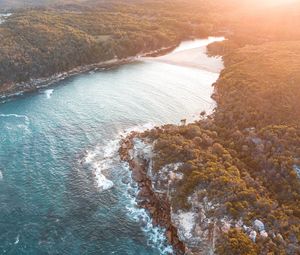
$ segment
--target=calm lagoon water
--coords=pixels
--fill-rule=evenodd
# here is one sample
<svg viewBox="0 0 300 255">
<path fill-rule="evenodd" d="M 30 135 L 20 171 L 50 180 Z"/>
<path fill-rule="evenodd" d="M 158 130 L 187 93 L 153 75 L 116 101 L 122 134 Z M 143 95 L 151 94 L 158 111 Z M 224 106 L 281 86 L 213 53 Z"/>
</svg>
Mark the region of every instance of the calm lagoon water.
<svg viewBox="0 0 300 255">
<path fill-rule="evenodd" d="M 176 51 L 164 57 L 141 59 L 133 63 L 100 72 L 83 74 L 63 81 L 57 86 L 0 105 L 0 254 L 28 254 L 32 255 L 51 254 L 118 254 L 122 255 L 131 254 L 145 255 L 165 254 L 172 249 L 166 245 L 162 229 L 154 228 L 146 212 L 136 207 L 134 199 L 136 188 L 130 177 L 130 173 L 126 165 L 119 161 L 117 153 L 118 145 L 121 135 L 131 130 L 137 130 L 166 123 L 179 123 L 182 118 L 195 118 L 202 110 L 211 111 L 215 105 L 210 96 L 213 90 L 212 85 L 216 80 L 222 67 L 221 58 L 208 58 L 205 54 L 206 46 L 209 42 L 223 38 L 211 38 L 183 43 Z"/>
</svg>

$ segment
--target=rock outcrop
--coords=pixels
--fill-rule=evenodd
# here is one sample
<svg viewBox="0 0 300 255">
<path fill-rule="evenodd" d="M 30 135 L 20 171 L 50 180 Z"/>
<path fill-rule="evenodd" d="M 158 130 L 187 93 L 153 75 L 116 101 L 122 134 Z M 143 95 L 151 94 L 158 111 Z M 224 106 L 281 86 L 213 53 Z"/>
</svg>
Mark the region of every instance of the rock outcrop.
<svg viewBox="0 0 300 255">
<path fill-rule="evenodd" d="M 122 160 L 128 162 L 131 170 L 133 180 L 138 183 L 139 189 L 137 197 L 138 205 L 148 211 L 152 219 L 154 225 L 160 226 L 166 229 L 166 237 L 169 243 L 173 246 L 175 254 L 206 255 L 210 255 L 215 254 L 216 246 L 217 242 L 223 233 L 227 233 L 232 228 L 236 228 L 246 233 L 254 243 L 258 237 L 266 239 L 269 235 L 262 220 L 257 219 L 252 222 L 252 226 L 248 226 L 241 220 L 235 220 L 224 213 L 224 206 L 217 199 L 213 201 L 209 200 L 207 191 L 201 187 L 196 188 L 192 195 L 188 199 L 189 209 L 177 208 L 172 207 L 172 201 L 176 199 L 177 185 L 184 177 L 179 170 L 183 163 L 175 163 L 166 165 L 157 171 L 153 171 L 153 158 L 155 158 L 153 151 L 153 143 L 142 137 L 142 134 L 133 132 L 122 141 L 119 151 L 120 156 Z"/>
<path fill-rule="evenodd" d="M 185 254 L 185 244 L 179 239 L 176 228 L 172 221 L 171 214 L 171 206 L 167 194 L 154 191 L 153 185 L 151 179 L 148 174 L 149 165 L 151 161 L 149 153 L 151 153 L 150 147 L 145 146 L 139 138 L 139 134 L 133 133 L 123 140 L 119 151 L 121 159 L 129 163 L 130 168 L 132 171 L 132 178 L 137 182 L 139 187 L 138 200 L 138 204 L 141 208 L 145 208 L 149 213 L 152 219 L 154 225 L 160 226 L 166 229 L 166 236 L 169 243 L 173 246 L 175 255 Z"/>
</svg>

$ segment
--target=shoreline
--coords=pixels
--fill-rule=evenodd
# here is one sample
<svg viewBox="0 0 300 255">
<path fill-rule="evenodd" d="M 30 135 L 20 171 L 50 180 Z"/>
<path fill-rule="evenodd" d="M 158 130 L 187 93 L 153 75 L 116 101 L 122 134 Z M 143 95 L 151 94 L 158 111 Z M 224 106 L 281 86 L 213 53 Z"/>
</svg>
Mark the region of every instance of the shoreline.
<svg viewBox="0 0 300 255">
<path fill-rule="evenodd" d="M 162 227 L 165 231 L 165 236 L 168 242 L 173 248 L 173 254 L 175 255 L 194 254 L 193 248 L 189 242 L 184 237 L 182 240 L 182 227 L 174 218 L 174 213 L 170 202 L 169 189 L 166 193 L 156 190 L 155 187 L 157 184 L 155 180 L 151 177 L 151 173 L 152 165 L 151 166 L 152 156 L 148 159 L 147 155 L 143 155 L 143 149 L 135 148 L 136 144 L 135 143 L 137 139 L 149 145 L 147 141 L 143 137 L 143 132 L 139 132 L 133 131 L 120 141 L 119 154 L 121 160 L 128 163 L 132 178 L 138 185 L 139 189 L 136 197 L 138 206 L 146 210 L 149 214 L 154 226 Z M 206 241 L 204 250 L 201 249 L 201 254 L 205 249 L 210 253 L 214 248 L 214 238 L 210 239 L 211 234 L 213 237 L 216 231 L 214 222 L 213 230 L 209 229 L 209 237 Z"/>
<path fill-rule="evenodd" d="M 0 92 L 0 103 L 5 103 L 9 99 L 17 98 L 17 97 L 32 93 L 37 91 L 37 90 L 46 88 L 68 78 L 87 72 L 94 71 L 104 70 L 120 66 L 126 64 L 134 62 L 138 60 L 143 57 L 156 57 L 164 55 L 169 53 L 173 51 L 173 50 L 181 43 L 166 47 L 163 47 L 159 49 L 133 56 L 121 59 L 113 59 L 92 64 L 80 66 L 74 68 L 68 71 L 63 72 L 54 74 L 52 76 L 40 78 L 32 79 L 26 82 L 14 83 L 11 84 L 12 88 L 2 92 Z"/>
<path fill-rule="evenodd" d="M 154 226 L 161 226 L 165 231 L 164 235 L 169 244 L 173 247 L 174 251 L 172 254 L 182 255 L 187 253 L 189 249 L 185 243 L 180 239 L 178 229 L 172 219 L 172 208 L 167 193 L 158 193 L 153 187 L 155 183 L 147 173 L 147 169 L 149 168 L 150 162 L 141 157 L 132 157 L 131 152 L 134 147 L 134 138 L 141 138 L 142 133 L 136 132 L 132 132 L 120 142 L 119 155 L 121 159 L 129 164 L 132 178 L 138 185 L 139 189 L 136 197 L 138 206 L 144 209 L 148 212 Z M 21 95 L 28 94 L 50 86 L 60 81 L 82 73 L 104 69 L 113 68 L 125 64 L 131 63 L 138 60 L 143 57 L 155 57 L 167 54 L 175 49 L 179 45 L 174 45 L 139 55 L 122 59 L 114 59 L 90 65 L 82 66 L 73 69 L 67 72 L 56 74 L 47 78 L 33 80 L 29 83 L 20 83 L 19 87 L 24 87 L 28 89 L 5 97 L 4 99 L 17 97 Z"/>
<path fill-rule="evenodd" d="M 120 144 L 119 153 L 121 160 L 128 163 L 131 172 L 132 178 L 138 185 L 139 189 L 137 196 L 138 207 L 145 209 L 149 214 L 152 220 L 153 226 L 159 226 L 165 229 L 165 235 L 168 242 L 172 246 L 174 250 L 174 254 L 179 255 L 184 255 L 186 251 L 185 244 L 180 240 L 178 235 L 177 230 L 172 221 L 171 214 L 171 208 L 167 194 L 158 193 L 153 190 L 153 184 L 147 173 L 149 162 L 145 159 L 138 156 L 133 156 L 131 155 L 134 149 L 134 138 L 140 138 L 141 133 L 132 131 L 128 136 L 121 140 Z"/>
</svg>

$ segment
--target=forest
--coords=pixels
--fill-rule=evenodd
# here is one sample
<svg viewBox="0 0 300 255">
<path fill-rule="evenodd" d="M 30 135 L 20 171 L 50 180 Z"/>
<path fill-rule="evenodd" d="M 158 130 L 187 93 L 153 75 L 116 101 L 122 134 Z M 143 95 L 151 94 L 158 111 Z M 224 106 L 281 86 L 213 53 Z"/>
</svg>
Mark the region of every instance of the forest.
<svg viewBox="0 0 300 255">
<path fill-rule="evenodd" d="M 236 32 L 228 36 L 228 40 L 209 45 L 207 54 L 223 56 L 225 67 L 216 83 L 213 98 L 217 101 L 217 106 L 212 115 L 206 116 L 204 112 L 199 117 L 199 121 L 184 126 L 168 125 L 147 131 L 143 134 L 144 138 L 153 142 L 155 154 L 152 168 L 157 172 L 167 165 L 181 163 L 179 170 L 185 177 L 176 184 L 176 191 L 171 198 L 172 207 L 176 209 L 188 210 L 191 205 L 189 199 L 191 195 L 202 190 L 212 203 L 221 205 L 210 212 L 217 220 L 227 215 L 237 222 L 241 221 L 250 227 L 256 219 L 260 219 L 265 225 L 268 235 L 258 235 L 254 242 L 242 227 L 232 226 L 228 232 L 222 232 L 217 244 L 216 251 L 219 255 L 274 254 L 300 254 L 300 134 L 300 35 L 294 24 L 299 24 L 299 14 L 292 12 L 285 22 L 279 23 L 280 17 L 284 17 L 292 9 L 288 8 L 275 11 L 263 22 L 255 23 L 233 24 L 236 17 L 231 16 L 232 31 Z M 265 30 L 270 24 L 271 17 L 276 17 L 277 25 L 276 29 Z"/>
<path fill-rule="evenodd" d="M 113 59 L 119 59 L 134 56 L 167 47 L 173 47 L 179 44 L 182 40 L 205 37 L 209 35 L 223 35 L 231 39 L 224 49 L 228 51 L 244 45 L 249 42 L 254 43 L 259 43 L 272 40 L 297 39 L 300 35 L 299 30 L 290 28 L 300 23 L 299 12 L 296 11 L 300 6 L 289 5 L 285 8 L 277 8 L 257 11 L 249 12 L 249 8 L 256 9 L 260 1 L 246 1 L 242 4 L 234 0 L 220 0 L 210 1 L 206 0 L 194 1 L 179 0 L 173 1 L 156 1 L 152 0 L 134 1 L 98 1 L 94 0 L 86 1 L 17 1 L 0 1 L 0 8 L 4 13 L 13 12 L 0 26 L 0 91 L 3 93 L 20 82 L 24 82 L 38 78 L 45 78 L 55 74 L 67 71 L 77 67 Z M 276 26 L 271 26 L 276 20 Z M 270 27 L 277 27 L 272 31 Z M 248 11 L 246 17 L 245 7 Z M 267 12 L 269 16 L 262 15 Z"/>
<path fill-rule="evenodd" d="M 6 18 L 5 22 L 0 25 L 0 90 L 4 90 L 8 85 L 33 79 L 50 76 L 54 74 L 70 70 L 76 67 L 100 62 L 113 59 L 120 59 L 145 53 L 165 47 L 176 46 L 183 40 L 189 38 L 204 37 L 212 33 L 212 25 L 206 24 L 209 14 L 201 15 L 195 13 L 206 13 L 210 5 L 197 3 L 192 6 L 180 2 L 174 6 L 171 2 L 161 3 L 148 1 L 140 4 L 116 2 L 117 3 L 91 5 L 87 6 L 78 4 L 47 7 L 34 7 L 26 9 L 16 9 L 10 17 Z"/>
<path fill-rule="evenodd" d="M 218 105 L 213 114 L 209 116 L 200 116 L 200 121 L 182 126 L 169 125 L 144 132 L 144 137 L 151 140 L 154 144 L 155 155 L 153 166 L 155 171 L 159 171 L 166 165 L 177 163 L 183 163 L 180 168 L 180 172 L 184 174 L 183 180 L 178 183 L 176 189 L 176 196 L 172 196 L 172 207 L 178 209 L 188 209 L 190 205 L 188 199 L 197 189 L 206 190 L 206 196 L 214 203 L 223 205 L 211 213 L 217 218 L 228 214 L 232 219 L 241 220 L 250 226 L 255 219 L 261 219 L 267 227 L 270 235 L 266 238 L 257 238 L 255 243 L 251 242 L 248 236 L 238 229 L 233 228 L 219 241 L 218 254 L 299 254 L 300 250 L 299 242 L 300 234 L 300 175 L 298 170 L 300 163 L 300 106 L 299 102 L 300 90 L 300 42 L 290 41 L 268 43 L 242 47 L 225 56 L 225 68 L 215 86 L 216 91 L 214 97 Z M 239 243 L 238 248 L 233 243 Z M 246 246 L 241 249 L 241 243 Z"/>
</svg>

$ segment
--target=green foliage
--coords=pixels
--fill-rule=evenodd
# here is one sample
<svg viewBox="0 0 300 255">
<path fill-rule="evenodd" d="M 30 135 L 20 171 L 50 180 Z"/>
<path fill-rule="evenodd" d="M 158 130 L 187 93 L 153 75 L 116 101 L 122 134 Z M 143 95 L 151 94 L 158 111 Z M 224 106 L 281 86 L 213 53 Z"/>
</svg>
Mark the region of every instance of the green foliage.
<svg viewBox="0 0 300 255">
<path fill-rule="evenodd" d="M 299 124 L 300 110 L 300 104 L 298 99 L 300 95 L 300 77 L 299 73 L 300 67 L 300 42 L 277 42 L 267 43 L 257 46 L 246 46 L 225 57 L 226 70 L 222 74 L 216 85 L 217 91 L 215 98 L 222 111 L 217 112 L 216 119 L 224 124 L 241 129 L 249 127 L 262 127 L 267 125 L 280 124 L 284 125 L 289 124 Z"/>
<path fill-rule="evenodd" d="M 225 233 L 223 237 L 219 242 L 216 249 L 218 254 L 227 255 L 256 255 L 258 250 L 256 245 L 249 239 L 249 237 L 242 232 L 236 229 L 232 229 L 227 233 Z"/>
<path fill-rule="evenodd" d="M 300 166 L 300 75 L 300 42 L 274 42 L 242 47 L 232 48 L 225 57 L 225 68 L 215 86 L 217 92 L 214 96 L 218 105 L 213 115 L 187 126 L 176 126 L 168 125 L 161 128 L 146 132 L 145 136 L 155 141 L 154 171 L 159 171 L 164 165 L 179 162 L 183 163 L 179 169 L 184 175 L 183 180 L 177 183 L 176 192 L 171 201 L 172 205 L 175 209 L 185 209 L 189 207 L 189 196 L 197 191 L 214 203 L 221 205 L 219 209 L 212 211 L 212 215 L 217 218 L 228 214 L 235 219 L 240 219 L 249 224 L 255 219 L 260 219 L 264 222 L 269 234 L 268 238 L 258 238 L 254 244 L 241 232 L 237 230 L 228 233 L 218 244 L 218 254 L 287 254 L 288 250 L 292 254 L 298 254 L 300 250 L 298 243 L 300 242 L 300 179 L 295 168 Z M 241 242 L 242 246 L 237 246 L 237 242 Z"/>
<path fill-rule="evenodd" d="M 98 4 L 91 2 L 87 6 L 83 5 L 62 6 L 52 9 L 37 8 L 16 11 L 13 15 L 7 18 L 6 22 L 0 25 L 0 92 L 6 88 L 5 84 L 26 81 L 32 78 L 47 77 L 56 73 L 67 71 L 79 66 L 96 63 L 117 58 L 125 58 L 171 46 L 177 46 L 184 38 L 204 36 L 211 32 L 198 28 L 207 19 L 206 15 L 197 16 L 197 24 L 193 22 L 196 10 L 203 13 L 209 6 L 196 4 L 194 11 L 190 13 L 192 6 L 180 3 L 174 4 L 169 2 L 163 3 L 153 2 L 135 3 L 114 1 L 110 4 Z"/>
</svg>

